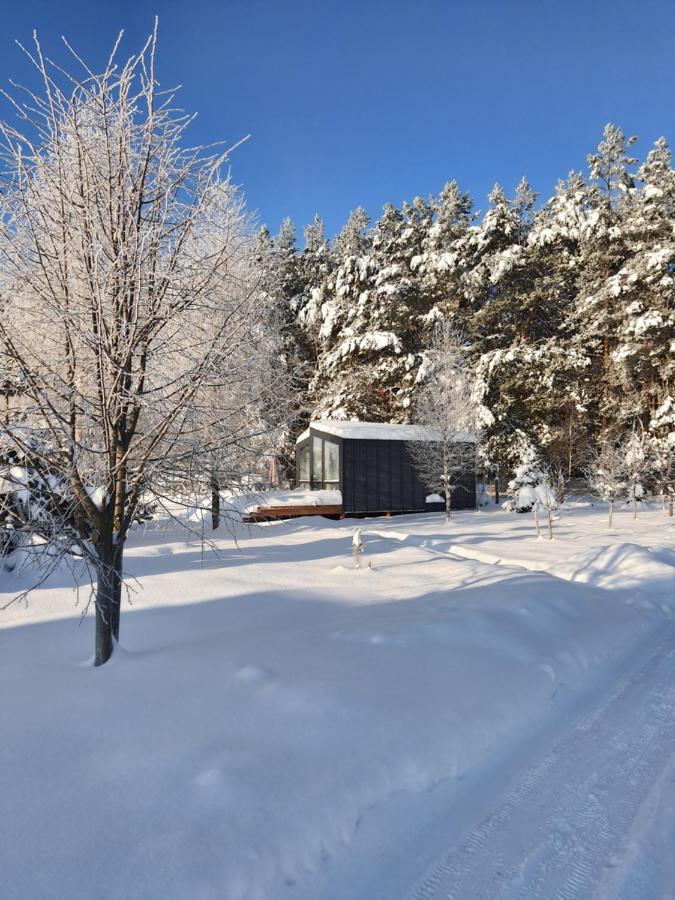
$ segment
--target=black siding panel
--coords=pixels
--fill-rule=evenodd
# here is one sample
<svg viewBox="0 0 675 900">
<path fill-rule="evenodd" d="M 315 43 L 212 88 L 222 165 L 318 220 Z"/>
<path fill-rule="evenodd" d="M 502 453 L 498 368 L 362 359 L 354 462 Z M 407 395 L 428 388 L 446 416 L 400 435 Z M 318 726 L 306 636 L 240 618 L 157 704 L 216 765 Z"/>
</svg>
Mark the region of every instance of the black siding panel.
<svg viewBox="0 0 675 900">
<path fill-rule="evenodd" d="M 367 512 L 367 488 L 368 482 L 367 459 L 367 450 L 365 441 L 353 440 L 349 442 L 352 448 L 353 460 L 353 507 L 351 511 L 356 512 Z"/>
<path fill-rule="evenodd" d="M 345 514 L 383 514 L 389 512 L 420 512 L 430 510 L 425 501 L 427 491 L 415 472 L 406 442 L 350 439 L 341 440 L 341 469 L 343 508 Z M 475 508 L 475 477 L 473 472 L 467 472 L 466 481 L 453 492 L 452 505 L 454 509 Z"/>
<path fill-rule="evenodd" d="M 400 447 L 393 445 L 401 442 L 389 442 L 392 446 L 390 452 L 390 464 L 391 474 L 390 495 L 391 511 L 401 511 L 402 507 L 402 493 L 403 473 L 401 459 Z"/>
</svg>

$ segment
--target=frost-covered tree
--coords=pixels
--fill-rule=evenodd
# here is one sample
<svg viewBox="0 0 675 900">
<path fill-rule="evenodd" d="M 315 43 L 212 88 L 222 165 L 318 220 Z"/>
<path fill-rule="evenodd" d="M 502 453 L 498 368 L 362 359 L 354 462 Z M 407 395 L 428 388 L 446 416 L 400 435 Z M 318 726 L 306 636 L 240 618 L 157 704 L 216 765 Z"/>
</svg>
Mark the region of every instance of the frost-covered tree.
<svg viewBox="0 0 675 900">
<path fill-rule="evenodd" d="M 625 464 L 628 498 L 631 504 L 634 518 L 637 518 L 638 504 L 645 501 L 645 482 L 651 473 L 653 465 L 649 455 L 644 433 L 635 427 L 625 443 Z"/>
<path fill-rule="evenodd" d="M 418 376 L 421 382 L 414 414 L 414 422 L 427 428 L 435 440 L 414 442 L 410 445 L 413 464 L 420 479 L 430 492 L 436 492 L 444 496 L 446 520 L 450 518 L 453 490 L 462 485 L 468 471 L 473 471 L 475 465 L 478 424 L 476 403 L 473 394 L 473 375 L 462 336 L 450 322 L 442 320 L 435 325 L 429 348 L 425 352 L 423 365 Z"/>
<path fill-rule="evenodd" d="M 249 218 L 235 192 L 230 189 L 223 192 L 223 215 L 232 219 L 231 229 L 235 243 L 231 265 L 232 293 L 244 296 L 255 293 L 257 316 L 238 345 L 232 347 L 226 358 L 218 360 L 204 381 L 189 410 L 180 443 L 183 449 L 182 457 L 173 456 L 161 474 L 169 496 L 185 493 L 192 506 L 208 508 L 204 498 L 210 496 L 211 527 L 217 530 L 223 517 L 223 494 L 243 493 L 264 479 L 272 457 L 283 454 L 288 424 L 294 413 L 292 357 L 287 353 L 287 336 L 282 315 L 273 298 L 261 288 L 259 264 L 260 234 L 255 241 L 250 235 Z M 214 240 L 214 232 L 209 229 L 205 236 L 206 250 Z M 211 327 L 215 329 L 218 323 L 212 320 Z"/>
<path fill-rule="evenodd" d="M 77 62 L 79 72 L 70 73 L 46 60 L 36 38 L 31 58 L 42 86 L 14 104 L 26 131 L 8 122 L 0 123 L 3 188 L 1 194 L 0 275 L 3 291 L 3 313 L 0 322 L 0 365 L 22 377 L 21 425 L 11 411 L 0 427 L 2 440 L 27 460 L 31 471 L 50 495 L 50 503 L 25 519 L 35 547 L 81 555 L 95 572 L 95 664 L 106 663 L 118 638 L 125 542 L 138 510 L 172 460 L 183 460 L 190 412 L 207 382 L 219 371 L 224 381 L 238 378 L 237 353 L 261 318 L 258 291 L 242 289 L 232 269 L 237 223 L 223 208 L 219 171 L 228 154 L 220 149 L 186 148 L 182 139 L 192 118 L 175 109 L 171 94 L 159 91 L 155 74 L 156 29 L 140 52 L 118 65 L 118 42 L 100 75 Z M 42 436 L 37 446 L 30 437 L 34 429 Z"/>
<path fill-rule="evenodd" d="M 622 440 L 604 438 L 598 447 L 592 449 L 585 470 L 586 481 L 592 493 L 606 501 L 608 505 L 608 526 L 611 531 L 613 525 L 613 514 L 616 501 L 624 495 L 627 487 L 626 454 L 625 445 Z"/>
<path fill-rule="evenodd" d="M 559 498 L 556 490 L 555 481 L 555 473 L 551 466 L 547 465 L 544 468 L 544 479 L 535 488 L 535 516 L 540 508 L 546 513 L 548 535 L 549 539 L 553 541 L 553 524 L 554 514 L 559 506 Z M 537 523 L 537 529 L 539 532 L 538 521 Z"/>
</svg>

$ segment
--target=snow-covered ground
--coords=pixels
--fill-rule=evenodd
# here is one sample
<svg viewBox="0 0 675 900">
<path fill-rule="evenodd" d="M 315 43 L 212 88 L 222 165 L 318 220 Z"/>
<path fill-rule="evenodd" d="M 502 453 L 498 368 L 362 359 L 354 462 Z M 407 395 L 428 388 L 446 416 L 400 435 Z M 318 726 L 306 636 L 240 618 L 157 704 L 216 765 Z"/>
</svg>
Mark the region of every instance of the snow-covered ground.
<svg viewBox="0 0 675 900">
<path fill-rule="evenodd" d="M 457 513 L 449 526 L 440 514 L 341 522 L 310 519 L 240 529 L 237 542 L 219 537 L 217 557 L 176 531 L 152 525 L 132 536 L 127 570 L 139 580 L 122 620 L 122 646 L 102 669 L 91 668 L 92 624 L 75 604 L 70 573 L 55 573 L 25 607 L 14 605 L 0 615 L 0 894 L 4 898 L 281 898 L 349 900 L 412 898 L 675 898 L 675 560 L 672 523 L 661 510 L 616 513 L 614 534 L 608 535 L 604 510 L 579 504 L 556 522 L 555 541 L 536 540 L 530 517 L 496 510 Z M 364 528 L 364 569 L 352 569 L 351 538 L 356 526 Z M 25 580 L 4 574 L 5 600 Z"/>
</svg>

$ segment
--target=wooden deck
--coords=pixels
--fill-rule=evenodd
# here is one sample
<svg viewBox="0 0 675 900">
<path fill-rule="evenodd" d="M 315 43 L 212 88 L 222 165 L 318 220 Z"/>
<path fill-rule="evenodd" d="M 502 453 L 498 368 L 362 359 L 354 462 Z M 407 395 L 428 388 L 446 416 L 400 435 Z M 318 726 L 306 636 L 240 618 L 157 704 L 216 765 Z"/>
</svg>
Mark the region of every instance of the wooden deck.
<svg viewBox="0 0 675 900">
<path fill-rule="evenodd" d="M 302 506 L 294 505 L 283 506 L 279 505 L 271 506 L 260 506 L 254 511 L 247 514 L 244 518 L 244 522 L 262 522 L 274 519 L 283 519 L 304 516 L 318 516 L 341 517 L 343 512 L 342 504 L 338 505 L 306 505 Z"/>
</svg>

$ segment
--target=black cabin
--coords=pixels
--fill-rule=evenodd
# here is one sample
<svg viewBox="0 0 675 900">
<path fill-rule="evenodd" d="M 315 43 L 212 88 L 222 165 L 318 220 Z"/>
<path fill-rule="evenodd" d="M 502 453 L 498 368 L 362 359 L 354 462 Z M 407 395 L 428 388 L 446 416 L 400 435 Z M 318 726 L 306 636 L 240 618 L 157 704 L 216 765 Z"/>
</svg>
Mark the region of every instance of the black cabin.
<svg viewBox="0 0 675 900">
<path fill-rule="evenodd" d="M 369 515 L 440 511 L 444 509 L 443 499 L 431 493 L 420 480 L 414 468 L 409 451 L 409 443 L 429 440 L 429 430 L 419 426 L 327 420 L 317 420 L 301 435 L 296 444 L 296 487 L 314 490 L 341 491 L 343 515 Z M 475 469 L 471 466 L 461 484 L 453 492 L 451 503 L 454 509 L 476 508 Z M 474 442 L 467 435 L 467 442 Z"/>
</svg>

